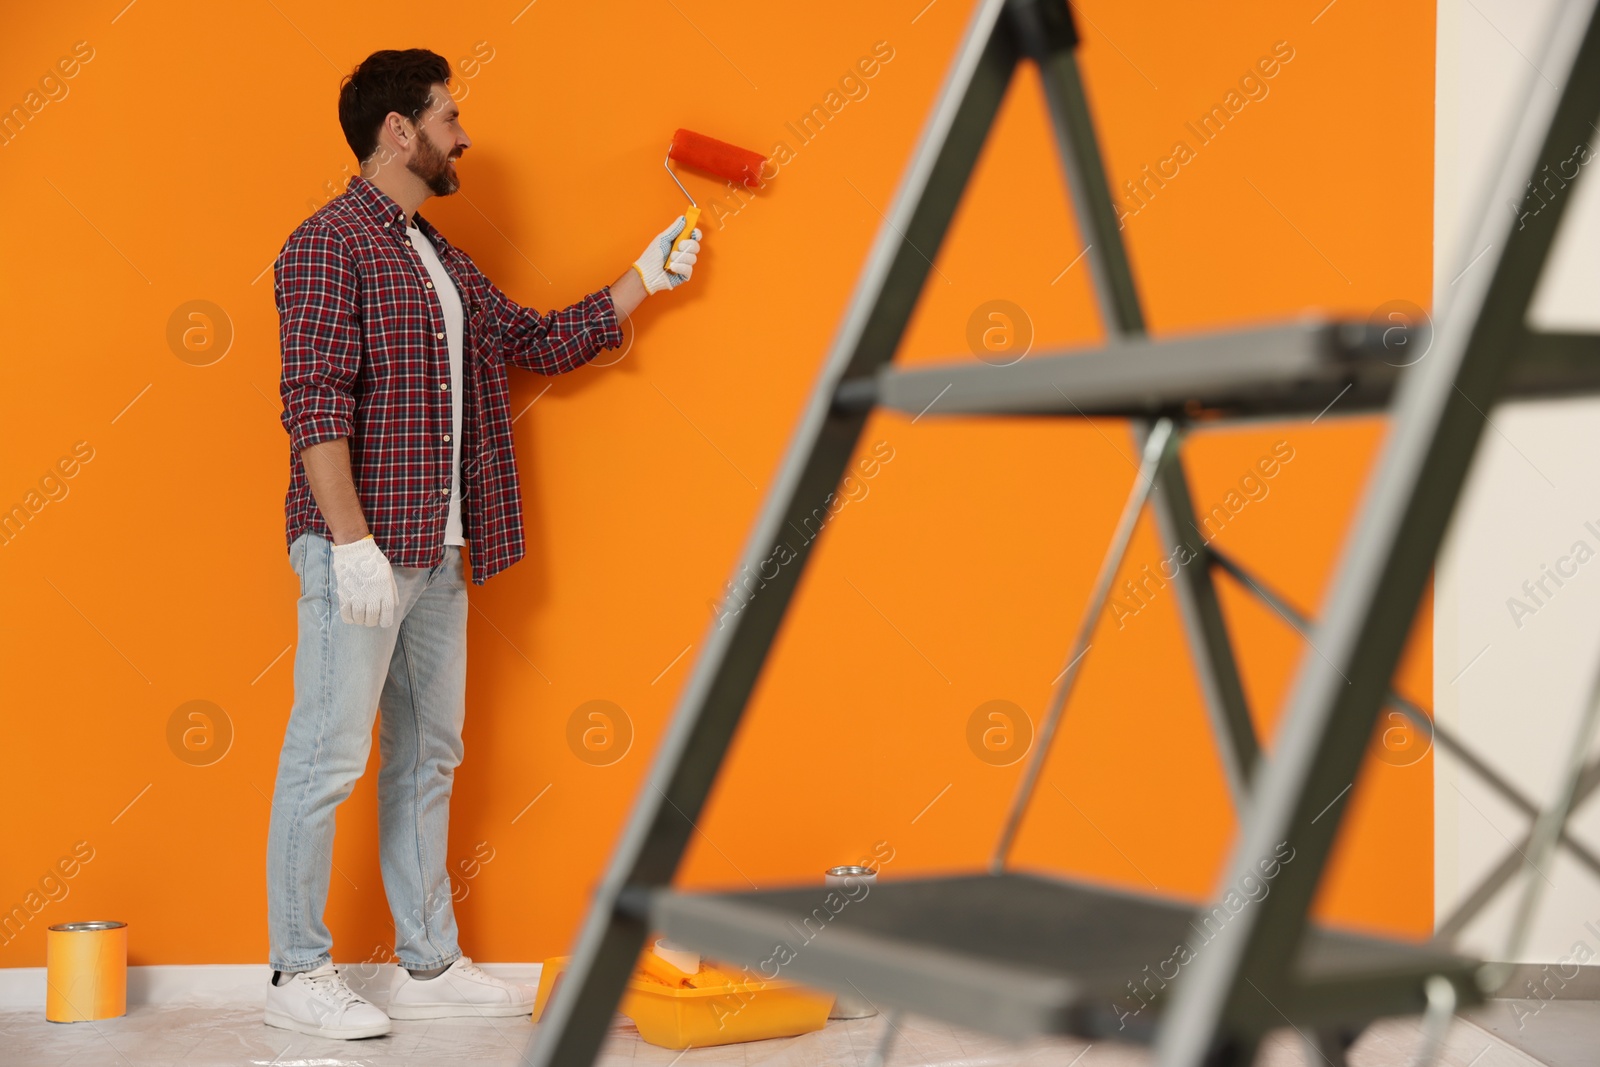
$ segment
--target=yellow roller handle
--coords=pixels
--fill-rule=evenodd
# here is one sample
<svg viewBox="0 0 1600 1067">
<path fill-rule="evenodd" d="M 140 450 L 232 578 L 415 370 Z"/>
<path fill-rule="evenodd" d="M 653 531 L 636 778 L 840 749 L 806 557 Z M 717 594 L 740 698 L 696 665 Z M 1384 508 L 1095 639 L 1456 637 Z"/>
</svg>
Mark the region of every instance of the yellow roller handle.
<svg viewBox="0 0 1600 1067">
<path fill-rule="evenodd" d="M 701 212 L 697 205 L 686 208 L 685 214 L 685 225 L 680 235 L 674 242 L 668 256 L 667 270 L 673 273 L 671 267 L 671 254 L 676 252 L 685 241 L 689 240 L 697 224 Z"/>
</svg>

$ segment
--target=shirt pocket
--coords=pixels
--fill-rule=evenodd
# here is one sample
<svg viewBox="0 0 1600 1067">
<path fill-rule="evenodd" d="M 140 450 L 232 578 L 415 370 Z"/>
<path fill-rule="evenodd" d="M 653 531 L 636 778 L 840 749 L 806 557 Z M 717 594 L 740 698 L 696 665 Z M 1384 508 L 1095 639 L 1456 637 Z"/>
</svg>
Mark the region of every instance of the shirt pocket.
<svg viewBox="0 0 1600 1067">
<path fill-rule="evenodd" d="M 497 317 L 493 314 L 483 295 L 476 292 L 470 292 L 464 297 L 463 312 L 467 323 L 466 332 L 474 359 L 491 364 L 501 364 L 501 327 Z"/>
</svg>

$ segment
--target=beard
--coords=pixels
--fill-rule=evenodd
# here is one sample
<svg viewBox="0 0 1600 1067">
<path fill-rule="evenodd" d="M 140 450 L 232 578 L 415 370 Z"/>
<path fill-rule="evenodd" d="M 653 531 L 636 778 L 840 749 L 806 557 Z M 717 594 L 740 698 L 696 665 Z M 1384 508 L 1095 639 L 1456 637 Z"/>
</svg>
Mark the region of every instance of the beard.
<svg viewBox="0 0 1600 1067">
<path fill-rule="evenodd" d="M 460 184 L 459 178 L 449 166 L 449 157 L 437 147 L 425 131 L 418 130 L 419 144 L 417 153 L 407 164 L 407 169 L 423 180 L 433 195 L 448 196 L 458 191 Z"/>
</svg>

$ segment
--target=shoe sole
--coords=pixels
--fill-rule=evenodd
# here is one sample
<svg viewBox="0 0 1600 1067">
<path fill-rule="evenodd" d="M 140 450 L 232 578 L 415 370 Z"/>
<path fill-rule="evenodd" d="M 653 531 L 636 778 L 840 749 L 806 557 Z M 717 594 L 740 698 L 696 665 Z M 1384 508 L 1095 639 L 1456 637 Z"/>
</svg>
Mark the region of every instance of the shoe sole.
<svg viewBox="0 0 1600 1067">
<path fill-rule="evenodd" d="M 279 1012 L 267 1011 L 264 1020 L 267 1025 L 289 1030 L 309 1036 L 346 1040 L 353 1039 L 361 1039 L 386 1035 L 390 1032 L 390 1024 L 386 1022 L 369 1026 L 338 1029 L 324 1027 L 299 1020 Z"/>
<path fill-rule="evenodd" d="M 391 1005 L 385 1010 L 392 1020 L 422 1020 L 460 1017 L 464 1018 L 483 1017 L 496 1018 L 522 1016 L 531 1016 L 532 1005 L 505 1004 L 488 1006 L 478 1006 L 458 1004 Z"/>
</svg>

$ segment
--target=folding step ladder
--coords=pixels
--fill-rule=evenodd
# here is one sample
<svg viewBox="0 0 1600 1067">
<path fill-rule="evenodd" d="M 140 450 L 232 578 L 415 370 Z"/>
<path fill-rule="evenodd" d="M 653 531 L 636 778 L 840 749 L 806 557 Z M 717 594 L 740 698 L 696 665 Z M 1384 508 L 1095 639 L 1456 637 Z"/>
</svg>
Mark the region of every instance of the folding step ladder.
<svg viewBox="0 0 1600 1067">
<path fill-rule="evenodd" d="M 1497 204 L 1522 202 L 1526 180 L 1588 139 L 1600 110 L 1600 29 L 1595 0 L 1567 1 L 1482 216 L 1475 248 L 1488 246 L 1443 318 L 1426 357 L 1402 371 L 1381 336 L 1363 323 L 1312 321 L 1171 339 L 1148 339 L 1075 59 L 1078 37 L 1066 0 L 980 0 L 869 257 L 820 376 L 734 575 L 751 574 L 838 484 L 874 408 L 943 416 L 1127 416 L 1144 450 L 1141 467 L 987 873 L 880 882 L 860 902 L 825 913 L 821 885 L 722 894 L 675 891 L 670 882 L 807 561 L 810 545 L 791 546 L 794 558 L 710 631 L 584 923 L 562 984 L 523 1059 L 540 1067 L 593 1063 L 648 932 L 655 930 L 717 959 L 757 969 L 788 944 L 779 976 L 1016 1039 L 1054 1033 L 1153 1041 L 1162 1067 L 1250 1064 L 1266 1031 L 1293 1024 L 1332 1065 L 1370 1019 L 1473 1004 L 1503 975 L 1446 950 L 1321 930 L 1306 917 L 1345 810 L 1332 802 L 1354 781 L 1380 709 L 1391 705 L 1420 720 L 1426 713 L 1389 692 L 1393 673 L 1489 409 L 1497 399 L 1600 392 L 1600 344 L 1587 335 L 1537 335 L 1525 327 L 1526 310 L 1570 195 L 1518 219 Z M 1178 603 L 1242 829 L 1213 908 L 1005 870 L 1005 859 L 1139 512 L 1151 502 L 1166 543 L 1190 545 L 1205 565 L 1180 568 Z M 1388 410 L 1391 427 L 1332 584 L 1328 614 L 1315 628 L 1316 655 L 1305 655 L 1270 759 L 1255 738 L 1212 578 L 1219 567 L 1281 611 L 1287 607 L 1238 563 L 1190 537 L 1194 517 L 1179 452 L 1183 428 L 1196 417 L 1312 416 L 1339 395 L 1341 411 Z M 899 370 L 891 360 L 1018 62 L 1037 63 L 1109 344 L 1097 350 L 1035 355 L 1007 368 L 964 362 Z M 1561 840 L 1571 799 L 1596 785 L 1576 758 L 1563 793 L 1568 806 L 1542 816 L 1534 859 Z M 1271 870 L 1270 893 L 1233 911 L 1226 893 Z M 1434 736 L 1510 796 L 1516 791 L 1438 726 Z M 827 936 L 795 946 L 796 932 L 827 915 Z M 1173 978 L 1164 968 L 1181 942 L 1196 946 Z M 1150 1010 L 1126 1009 L 1135 986 Z"/>
</svg>

